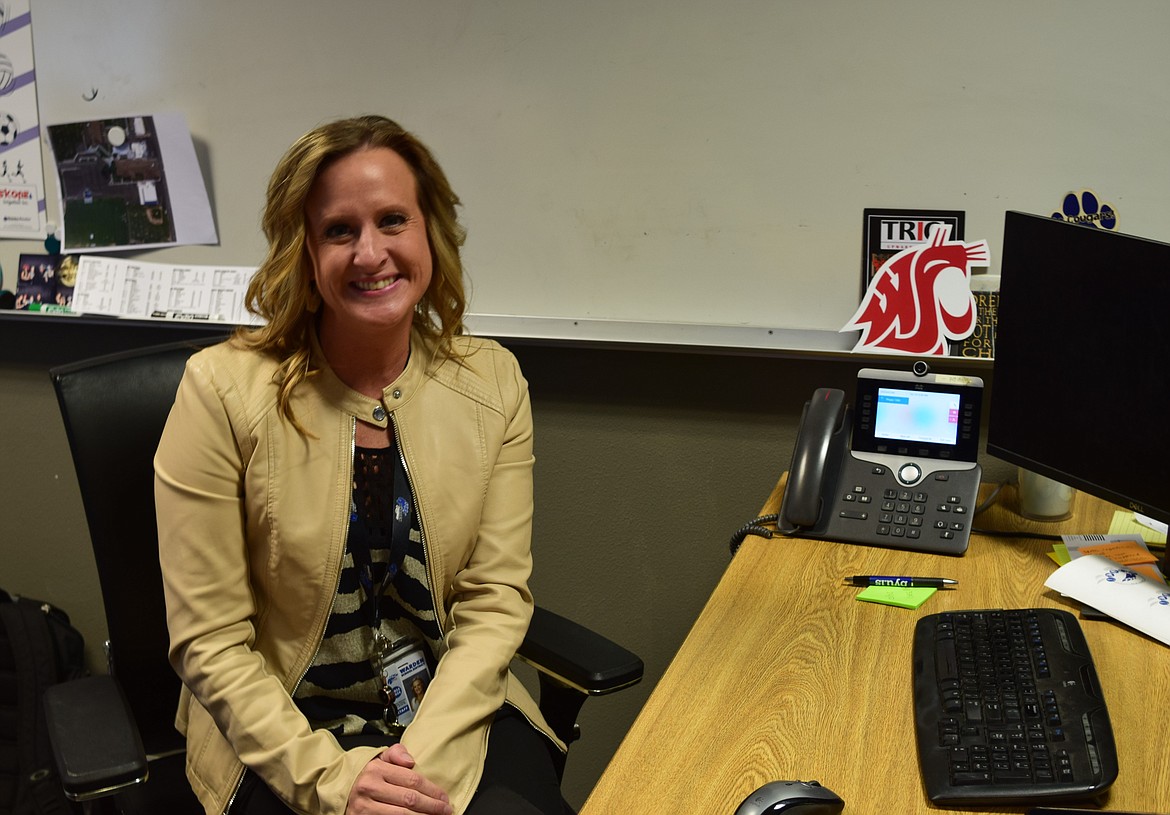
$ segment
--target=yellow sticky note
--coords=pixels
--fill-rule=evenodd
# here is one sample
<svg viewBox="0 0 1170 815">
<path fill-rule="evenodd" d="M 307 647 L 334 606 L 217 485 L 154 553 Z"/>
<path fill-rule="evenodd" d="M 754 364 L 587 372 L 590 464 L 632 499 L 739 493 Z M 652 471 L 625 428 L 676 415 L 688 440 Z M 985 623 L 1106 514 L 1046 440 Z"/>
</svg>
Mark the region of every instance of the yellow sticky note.
<svg viewBox="0 0 1170 815">
<path fill-rule="evenodd" d="M 1147 544 L 1166 544 L 1166 535 L 1138 522 L 1133 512 L 1124 510 L 1115 510 L 1108 532 L 1112 534 L 1139 534 Z"/>
<path fill-rule="evenodd" d="M 877 603 L 912 609 L 917 609 L 938 590 L 934 588 L 918 588 L 875 586 L 869 586 L 856 595 L 856 599 L 861 601 Z"/>
</svg>

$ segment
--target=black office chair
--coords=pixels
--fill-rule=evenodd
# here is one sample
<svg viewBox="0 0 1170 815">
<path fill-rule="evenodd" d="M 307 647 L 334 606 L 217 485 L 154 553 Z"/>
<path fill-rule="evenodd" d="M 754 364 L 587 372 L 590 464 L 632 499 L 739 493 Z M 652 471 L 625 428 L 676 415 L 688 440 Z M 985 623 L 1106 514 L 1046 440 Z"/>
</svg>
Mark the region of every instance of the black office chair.
<svg viewBox="0 0 1170 815">
<path fill-rule="evenodd" d="M 188 357 L 201 346 L 191 343 L 173 343 L 60 366 L 51 371 L 75 465 L 98 571 L 109 634 L 107 649 L 109 673 L 52 687 L 46 695 L 46 707 L 63 786 L 73 800 L 86 801 L 113 795 L 117 812 L 180 815 L 202 812 L 184 777 L 184 740 L 174 727 L 180 683 L 167 661 L 168 636 L 158 555 L 152 459 Z M 569 744 L 578 738 L 577 715 L 586 697 L 606 694 L 638 683 L 644 671 L 641 659 L 600 635 L 539 607 L 518 656 L 538 670 L 541 710 L 557 734 Z"/>
</svg>

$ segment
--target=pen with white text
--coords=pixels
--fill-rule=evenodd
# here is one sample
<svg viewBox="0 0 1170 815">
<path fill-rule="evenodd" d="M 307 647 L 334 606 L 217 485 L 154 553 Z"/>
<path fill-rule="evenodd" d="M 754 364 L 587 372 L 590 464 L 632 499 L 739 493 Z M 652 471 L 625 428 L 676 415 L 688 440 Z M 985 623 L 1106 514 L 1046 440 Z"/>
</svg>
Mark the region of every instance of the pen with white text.
<svg viewBox="0 0 1170 815">
<path fill-rule="evenodd" d="M 957 580 L 935 577 L 891 576 L 873 575 L 856 575 L 845 578 L 845 585 L 862 586 L 877 586 L 907 588 L 949 588 L 957 585 Z"/>
</svg>

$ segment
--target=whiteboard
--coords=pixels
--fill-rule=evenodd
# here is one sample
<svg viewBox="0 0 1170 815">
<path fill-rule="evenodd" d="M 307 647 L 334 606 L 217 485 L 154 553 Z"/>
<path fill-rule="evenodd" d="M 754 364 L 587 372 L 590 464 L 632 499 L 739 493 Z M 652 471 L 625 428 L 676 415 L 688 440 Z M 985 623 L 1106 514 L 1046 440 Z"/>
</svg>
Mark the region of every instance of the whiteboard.
<svg viewBox="0 0 1170 815">
<path fill-rule="evenodd" d="M 463 200 L 472 313 L 566 325 L 668 325 L 685 335 L 689 325 L 833 332 L 846 323 L 860 300 L 862 211 L 869 206 L 964 210 L 967 240 L 988 239 L 996 274 L 1004 210 L 1051 213 L 1068 191 L 1089 187 L 1118 211 L 1120 230 L 1170 240 L 1170 4 L 1160 0 L 898 0 L 748 0 L 715 4 L 707 0 L 328 0 L 102 0 L 31 0 L 41 124 L 178 110 L 187 117 L 209 186 L 221 243 L 142 253 L 169 262 L 256 265 L 264 253 L 258 223 L 269 172 L 292 139 L 324 120 L 373 111 L 398 120 L 432 147 Z"/>
</svg>

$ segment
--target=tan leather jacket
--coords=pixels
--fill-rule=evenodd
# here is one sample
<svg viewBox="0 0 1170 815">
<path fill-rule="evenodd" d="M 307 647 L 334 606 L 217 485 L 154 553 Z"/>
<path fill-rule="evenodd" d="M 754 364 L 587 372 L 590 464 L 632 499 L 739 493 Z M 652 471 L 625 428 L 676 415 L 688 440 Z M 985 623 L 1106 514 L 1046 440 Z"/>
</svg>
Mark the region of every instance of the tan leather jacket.
<svg viewBox="0 0 1170 815">
<path fill-rule="evenodd" d="M 382 427 L 393 420 L 421 518 L 430 586 L 445 641 L 433 681 L 402 741 L 417 761 L 417 770 L 447 790 L 457 814 L 464 810 L 480 780 L 490 718 L 506 699 L 547 733 L 548 727 L 528 694 L 508 666 L 527 629 L 533 603 L 529 590 L 532 495 L 532 421 L 526 384 L 513 356 L 493 341 L 457 337 L 462 363 L 440 356 L 416 335 L 407 369 L 378 402 L 353 391 L 339 381 L 317 352 L 319 372 L 297 387 L 291 402 L 294 415 L 312 434 L 306 438 L 277 414 L 274 359 L 224 343 L 198 353 L 189 361 L 155 459 L 160 550 L 171 639 L 170 660 L 185 684 L 176 725 L 186 734 L 188 777 L 208 813 L 225 812 L 247 764 L 299 812 L 341 815 L 358 771 L 379 752 L 371 747 L 342 752 L 332 735 L 311 730 L 289 695 L 312 661 L 331 610 L 346 539 L 356 416 Z"/>
</svg>

